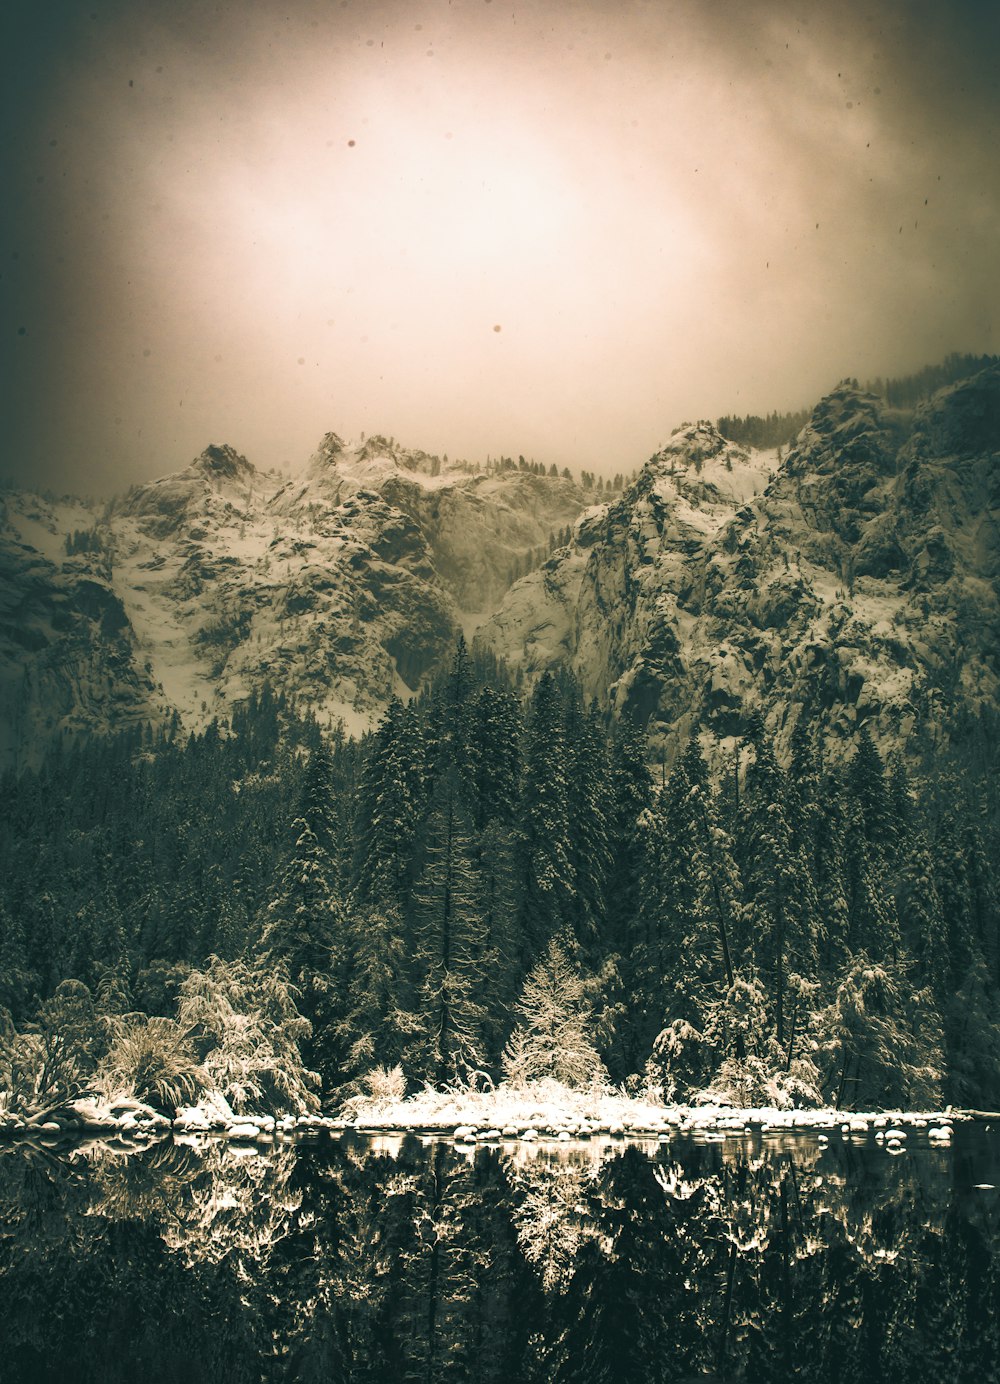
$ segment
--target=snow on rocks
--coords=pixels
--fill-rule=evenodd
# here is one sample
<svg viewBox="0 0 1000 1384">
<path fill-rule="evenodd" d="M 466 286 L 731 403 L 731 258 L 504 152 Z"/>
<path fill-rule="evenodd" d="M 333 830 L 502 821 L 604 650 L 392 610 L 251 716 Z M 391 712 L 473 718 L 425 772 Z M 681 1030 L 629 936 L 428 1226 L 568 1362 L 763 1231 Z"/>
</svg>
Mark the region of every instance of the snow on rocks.
<svg viewBox="0 0 1000 1384">
<path fill-rule="evenodd" d="M 575 1145 L 590 1140 L 607 1149 L 621 1140 L 658 1145 L 680 1136 L 708 1143 L 773 1140 L 788 1135 L 810 1135 L 822 1149 L 833 1136 L 897 1153 L 913 1146 L 950 1147 L 955 1123 L 973 1116 L 949 1109 L 935 1112 L 842 1112 L 830 1109 L 738 1108 L 717 1104 L 663 1106 L 653 1095 L 631 1097 L 605 1089 L 573 1090 L 547 1080 L 517 1089 L 425 1091 L 407 1099 L 374 1102 L 354 1101 L 340 1115 L 236 1113 L 219 1093 L 205 1093 L 197 1104 L 179 1109 L 173 1122 L 140 1101 L 125 1097 L 109 1103 L 90 1096 L 43 1112 L 31 1119 L 0 1112 L 0 1139 L 33 1137 L 54 1142 L 82 1136 L 121 1141 L 123 1147 L 139 1147 L 170 1132 L 181 1142 L 223 1137 L 234 1145 L 263 1147 L 277 1139 L 338 1138 L 347 1131 L 366 1138 L 400 1137 L 411 1131 L 430 1138 L 447 1138 L 470 1154 L 480 1145 L 521 1144 Z"/>
</svg>

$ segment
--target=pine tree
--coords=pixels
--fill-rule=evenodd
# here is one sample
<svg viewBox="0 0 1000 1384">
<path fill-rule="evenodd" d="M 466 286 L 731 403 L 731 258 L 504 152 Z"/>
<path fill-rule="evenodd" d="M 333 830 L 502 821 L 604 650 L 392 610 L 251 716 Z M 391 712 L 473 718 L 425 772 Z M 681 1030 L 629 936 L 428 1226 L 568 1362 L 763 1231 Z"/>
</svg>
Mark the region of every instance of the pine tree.
<svg viewBox="0 0 1000 1384">
<path fill-rule="evenodd" d="M 633 943 L 638 919 L 640 885 L 644 848 L 640 819 L 649 811 L 652 800 L 652 780 L 646 761 L 646 736 L 632 718 L 624 718 L 617 724 L 610 748 L 610 837 L 611 859 L 607 890 L 608 942 L 612 952 L 627 957 Z"/>
<path fill-rule="evenodd" d="M 470 827 L 461 804 L 458 771 L 451 767 L 437 785 L 419 856 L 421 868 L 413 890 L 411 924 L 421 1030 L 415 1053 L 419 1071 L 433 1081 L 464 1080 L 485 1068 L 487 1061 L 484 1038 L 486 1016 L 483 1004 L 487 955 L 480 902 L 481 888 L 474 861 L 474 844 Z"/>
<path fill-rule="evenodd" d="M 859 811 L 867 842 L 887 858 L 892 859 L 895 843 L 895 826 L 883 762 L 866 725 L 860 734 L 857 749 L 849 767 L 847 783 L 849 792 Z"/>
<path fill-rule="evenodd" d="M 330 877 L 331 867 L 329 856 L 306 821 L 298 817 L 292 824 L 293 849 L 283 871 L 275 894 L 266 911 L 260 945 L 260 955 L 264 963 L 283 962 L 294 985 L 307 986 L 330 969 L 332 951 L 342 930 L 342 910 Z"/>
<path fill-rule="evenodd" d="M 377 1066 L 391 1068 L 406 1059 L 421 1029 L 408 974 L 411 960 L 407 953 L 403 921 L 399 911 L 385 904 L 352 905 L 344 939 L 337 958 L 336 981 L 337 1013 L 316 1037 L 317 1065 L 328 1087 L 348 1087 Z"/>
<path fill-rule="evenodd" d="M 591 970 L 596 970 L 608 953 L 607 918 L 607 885 L 611 869 L 610 818 L 612 808 L 606 742 L 595 707 L 585 713 L 576 685 L 567 688 L 565 726 L 567 801 L 570 825 L 569 842 L 569 864 L 573 885 L 570 921 L 572 932 L 584 963 Z"/>
<path fill-rule="evenodd" d="M 913 957 L 916 977 L 921 987 L 928 987 L 934 994 L 939 1004 L 945 1000 L 949 984 L 949 967 L 947 930 L 940 898 L 937 890 L 928 842 L 922 830 L 915 827 L 908 832 L 896 892 L 896 903 L 902 934 L 908 953 Z"/>
<path fill-rule="evenodd" d="M 508 1026 L 508 1010 L 523 977 L 519 963 L 516 858 L 512 832 L 496 819 L 489 821 L 479 837 L 477 867 L 479 879 L 483 950 L 482 996 L 485 1011 L 484 1032 L 486 1048 L 491 1060 L 499 1055 Z"/>
<path fill-rule="evenodd" d="M 787 784 L 768 740 L 760 738 L 746 782 L 743 871 L 752 935 L 753 961 L 767 981 L 773 1010 L 775 1039 L 780 1047 L 791 1052 L 796 1035 L 796 1007 L 793 993 L 800 979 L 813 980 L 817 965 L 816 945 L 818 905 L 807 862 L 786 816 Z"/>
<path fill-rule="evenodd" d="M 474 696 L 470 713 L 470 756 L 472 764 L 472 782 L 464 786 L 471 800 L 473 819 L 476 829 L 482 831 L 488 822 L 495 820 L 509 827 L 517 817 L 520 771 L 521 720 L 516 699 L 508 692 L 484 685 Z"/>
<path fill-rule="evenodd" d="M 522 905 L 522 936 L 528 962 L 556 936 L 571 940 L 575 881 L 573 876 L 567 756 L 559 685 L 548 672 L 537 683 L 530 704 L 525 749 L 519 822 Z"/>
<path fill-rule="evenodd" d="M 359 794 L 355 831 L 354 883 L 361 902 L 379 901 L 403 907 L 412 883 L 413 854 L 417 832 L 424 810 L 425 788 L 425 752 L 414 710 L 393 699 L 367 753 Z"/>
<path fill-rule="evenodd" d="M 16 915 L 12 913 L 0 898 L 0 1012 L 4 1011 L 16 1024 L 26 1016 L 30 997 L 36 981 L 27 968 L 27 951 L 23 926 Z"/>
</svg>

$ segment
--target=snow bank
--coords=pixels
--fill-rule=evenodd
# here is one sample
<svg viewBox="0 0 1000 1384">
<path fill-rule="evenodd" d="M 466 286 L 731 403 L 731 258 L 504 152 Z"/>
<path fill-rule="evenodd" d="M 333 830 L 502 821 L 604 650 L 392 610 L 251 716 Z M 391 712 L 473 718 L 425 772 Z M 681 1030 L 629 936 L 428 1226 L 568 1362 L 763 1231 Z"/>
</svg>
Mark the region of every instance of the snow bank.
<svg viewBox="0 0 1000 1384">
<path fill-rule="evenodd" d="M 826 1109 L 739 1108 L 721 1105 L 662 1105 L 652 1097 L 636 1098 L 604 1090 L 573 1090 L 549 1079 L 518 1090 L 502 1086 L 490 1091 L 428 1090 L 398 1101 L 374 1101 L 356 1097 L 344 1111 L 355 1130 L 385 1132 L 412 1130 L 448 1133 L 460 1144 L 499 1138 L 585 1138 L 595 1134 L 617 1134 L 642 1137 L 668 1137 L 672 1134 L 698 1134 L 722 1138 L 747 1132 L 812 1132 L 829 1135 L 874 1137 L 878 1142 L 904 1141 L 909 1131 L 923 1131 L 940 1142 L 951 1138 L 952 1121 L 969 1117 L 951 1109 L 933 1112 L 848 1112 Z"/>
</svg>

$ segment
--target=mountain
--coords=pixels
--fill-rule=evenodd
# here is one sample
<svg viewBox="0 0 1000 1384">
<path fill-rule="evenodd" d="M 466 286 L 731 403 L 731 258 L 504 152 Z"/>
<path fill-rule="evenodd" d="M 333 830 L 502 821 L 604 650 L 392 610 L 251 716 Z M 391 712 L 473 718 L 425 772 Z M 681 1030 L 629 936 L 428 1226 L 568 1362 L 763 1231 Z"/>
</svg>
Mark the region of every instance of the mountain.
<svg viewBox="0 0 1000 1384">
<path fill-rule="evenodd" d="M 725 439 L 710 422 L 680 427 L 621 496 L 601 505 L 572 480 L 506 464 L 485 473 L 375 436 L 351 445 L 330 432 L 292 480 L 261 472 L 229 446 L 210 446 L 184 470 L 122 496 L 105 507 L 8 491 L 0 511 L 0 752 L 34 751 L 56 731 L 102 731 L 177 714 L 187 729 L 205 725 L 267 682 L 328 723 L 341 718 L 350 732 L 371 726 L 393 695 L 408 696 L 442 663 L 462 630 L 530 680 L 547 669 L 570 668 L 601 707 L 647 726 L 655 750 L 669 760 L 694 729 L 707 730 L 723 754 L 761 713 L 784 754 L 802 715 L 821 725 L 831 745 L 846 744 L 864 723 L 884 751 L 903 746 L 915 757 L 991 730 L 999 699 L 1000 364 L 940 390 L 914 412 L 901 410 L 848 382 L 823 398 L 789 450 L 758 451 Z M 569 530 L 570 542 L 542 560 Z"/>
<path fill-rule="evenodd" d="M 394 695 L 409 695 L 452 648 L 460 630 L 473 628 L 509 585 L 585 507 L 586 495 L 572 480 L 508 467 L 486 475 L 375 436 L 353 447 L 329 432 L 299 477 L 286 481 L 258 470 L 229 446 L 209 446 L 187 469 L 135 489 L 105 507 L 8 491 L 0 509 L 0 748 L 7 760 L 18 751 L 32 753 L 56 732 L 106 731 L 145 721 L 161 724 L 175 713 L 193 729 L 226 712 L 266 681 L 328 722 L 341 718 L 352 732 L 368 727 Z"/>
<path fill-rule="evenodd" d="M 481 645 L 529 674 L 570 667 L 599 705 L 647 724 L 655 747 L 669 760 L 694 729 L 709 729 L 724 752 L 760 712 L 786 753 L 799 716 L 817 720 L 831 744 L 845 743 L 863 722 L 884 748 L 904 747 L 917 755 L 990 728 L 997 714 L 1000 635 L 1000 536 L 1000 367 L 993 366 L 938 393 L 911 415 L 848 383 L 822 400 L 784 458 L 728 443 L 708 422 L 680 428 L 616 503 L 589 509 L 576 523 L 569 546 L 513 586 L 478 636 Z"/>
</svg>

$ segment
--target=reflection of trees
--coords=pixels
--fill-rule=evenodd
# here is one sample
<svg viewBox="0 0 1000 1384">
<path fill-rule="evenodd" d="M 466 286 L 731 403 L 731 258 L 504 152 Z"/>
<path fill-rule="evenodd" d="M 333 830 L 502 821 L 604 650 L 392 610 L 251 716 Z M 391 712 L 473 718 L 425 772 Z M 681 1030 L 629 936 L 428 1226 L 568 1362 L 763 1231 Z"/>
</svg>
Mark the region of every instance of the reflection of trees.
<svg viewBox="0 0 1000 1384">
<path fill-rule="evenodd" d="M 956 1202 L 945 1154 L 895 1160 L 845 1145 L 820 1156 L 814 1147 L 674 1144 L 648 1151 L 623 1147 L 605 1163 L 577 1149 L 506 1162 L 495 1149 L 467 1158 L 445 1142 L 428 1147 L 408 1136 L 394 1158 L 352 1141 L 273 1146 L 252 1156 L 214 1142 L 195 1149 L 165 1143 L 128 1158 L 99 1146 L 70 1158 L 15 1145 L 0 1152 L 0 1286 L 4 1307 L 4 1380 L 129 1379 L 325 1381 L 550 1380 L 675 1380 L 714 1371 L 722 1378 L 754 1382 L 994 1378 L 1000 1353 L 1000 1225 L 989 1197 Z"/>
<path fill-rule="evenodd" d="M 518 1243 L 525 1258 L 539 1273 L 543 1287 L 548 1291 L 561 1288 L 570 1277 L 584 1240 L 595 1233 L 584 1202 L 587 1184 L 596 1176 L 596 1167 L 592 1163 L 570 1158 L 537 1159 L 512 1165 L 508 1176 L 518 1195 L 514 1216 Z"/>
</svg>

